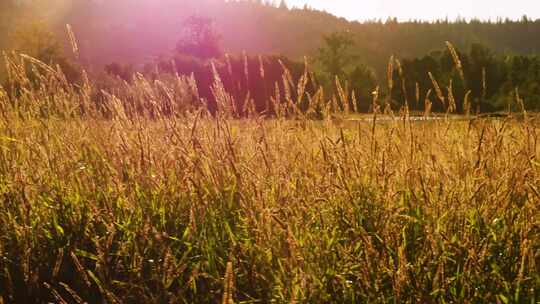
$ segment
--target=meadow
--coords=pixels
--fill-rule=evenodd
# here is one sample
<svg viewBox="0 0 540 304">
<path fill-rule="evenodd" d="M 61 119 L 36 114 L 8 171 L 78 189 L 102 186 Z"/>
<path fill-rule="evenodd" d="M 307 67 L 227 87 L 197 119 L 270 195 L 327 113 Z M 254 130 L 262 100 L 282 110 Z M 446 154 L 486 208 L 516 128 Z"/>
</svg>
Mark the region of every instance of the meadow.
<svg viewBox="0 0 540 304">
<path fill-rule="evenodd" d="M 397 114 L 377 107 L 376 95 L 370 121 L 346 121 L 348 109 L 318 95 L 309 97 L 306 111 L 300 109 L 287 91 L 276 94 L 270 103 L 273 115 L 253 112 L 247 99 L 245 115 L 239 116 L 216 74 L 213 90 L 219 107 L 211 114 L 197 95 L 196 84 L 188 77 L 151 81 L 140 75 L 131 83 L 126 82 L 114 92 L 98 92 L 87 76 L 79 86 L 69 83 L 58 70 L 28 56 L 5 56 L 9 80 L 0 92 L 0 303 L 461 303 L 538 303 L 540 297 L 540 121 L 534 114 L 523 111 L 498 119 L 468 116 L 463 120 L 444 119 L 420 122 L 412 121 L 406 109 Z M 304 97 L 304 83 L 288 89 Z"/>
</svg>

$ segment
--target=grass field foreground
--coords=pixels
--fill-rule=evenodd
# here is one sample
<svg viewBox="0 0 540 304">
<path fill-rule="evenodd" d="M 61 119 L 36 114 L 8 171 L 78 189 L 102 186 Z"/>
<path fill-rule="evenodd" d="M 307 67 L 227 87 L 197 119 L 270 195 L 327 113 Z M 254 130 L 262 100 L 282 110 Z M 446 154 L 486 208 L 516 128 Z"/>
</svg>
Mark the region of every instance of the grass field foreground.
<svg viewBox="0 0 540 304">
<path fill-rule="evenodd" d="M 342 128 L 340 123 L 330 118 L 319 121 L 305 119 L 263 118 L 255 114 L 246 119 L 233 118 L 225 111 L 212 115 L 200 109 L 169 116 L 127 114 L 126 100 L 109 94 L 111 117 L 89 115 L 88 88 L 68 86 L 56 72 L 34 62 L 43 72 L 40 86 L 18 80 L 19 97 L 9 97 L 8 89 L 0 90 L 1 111 L 0 128 L 0 302 L 103 303 L 182 303 L 490 303 L 537 303 L 540 299 L 540 125 L 535 117 L 457 121 L 412 122 L 405 119 L 382 123 L 359 122 Z M 143 96 L 135 102 L 152 100 Z"/>
</svg>

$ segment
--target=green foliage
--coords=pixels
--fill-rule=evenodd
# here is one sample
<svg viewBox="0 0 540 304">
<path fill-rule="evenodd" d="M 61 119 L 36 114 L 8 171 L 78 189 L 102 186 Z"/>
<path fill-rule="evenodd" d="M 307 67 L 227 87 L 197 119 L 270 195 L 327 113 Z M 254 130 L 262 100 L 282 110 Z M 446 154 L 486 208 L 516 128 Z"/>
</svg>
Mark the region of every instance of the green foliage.
<svg viewBox="0 0 540 304">
<path fill-rule="evenodd" d="M 508 109 L 515 110 L 520 110 L 520 105 L 515 95 L 517 89 L 521 98 L 524 102 L 527 110 L 540 110 L 538 90 L 536 83 L 540 82 L 540 75 L 538 71 L 540 64 L 540 58 L 537 54 L 533 56 L 513 55 L 498 55 L 488 48 L 479 44 L 473 44 L 467 53 L 457 51 L 463 70 L 464 79 L 461 78 L 451 54 L 448 50 L 433 52 L 421 58 L 403 59 L 403 80 L 405 84 L 405 90 L 399 86 L 393 93 L 393 100 L 411 100 L 411 109 L 418 110 L 424 110 L 424 101 L 428 89 L 435 89 L 427 73 L 431 72 L 439 81 L 439 85 L 448 90 L 451 80 L 453 84 L 453 94 L 458 103 L 457 108 L 458 112 L 464 113 L 463 104 L 467 90 L 470 90 L 469 100 L 473 111 L 478 110 L 482 112 L 503 111 Z M 445 111 L 445 106 L 437 101 L 433 109 L 439 111 Z M 421 88 L 420 95 L 420 100 L 416 101 L 416 83 Z M 399 73 L 395 73 L 395 81 L 400 83 Z"/>
<path fill-rule="evenodd" d="M 336 76 L 341 77 L 345 75 L 347 69 L 349 69 L 354 59 L 354 58 L 351 54 L 351 48 L 355 45 L 350 33 L 344 32 L 342 33 L 335 33 L 328 35 L 323 38 L 324 42 L 324 46 L 319 49 L 319 53 L 317 60 L 320 64 L 324 73 L 329 77 L 332 78 Z"/>
<path fill-rule="evenodd" d="M 349 87 L 357 102 L 356 106 L 357 112 L 368 112 L 371 106 L 371 102 L 373 98 L 373 92 L 377 89 L 378 83 L 375 73 L 372 68 L 370 68 L 364 65 L 358 65 L 348 76 L 345 80 L 349 82 Z"/>
<path fill-rule="evenodd" d="M 319 53 L 316 58 L 319 68 L 319 80 L 328 92 L 331 92 L 336 95 L 343 93 L 341 85 L 345 85 L 346 94 L 348 95 L 350 90 L 354 96 L 357 104 L 353 105 L 354 100 L 347 100 L 348 106 L 361 111 L 368 111 L 371 92 L 376 88 L 376 77 L 374 71 L 366 66 L 359 63 L 357 56 L 353 52 L 355 44 L 350 32 L 341 32 L 331 34 L 323 37 L 324 42 L 324 46 L 319 49 Z"/>
<path fill-rule="evenodd" d="M 13 45 L 16 52 L 26 54 L 49 64 L 58 62 L 63 57 L 62 52 L 62 45 L 54 33 L 47 29 L 47 25 L 42 21 L 34 21 L 21 27 L 14 33 L 13 40 Z"/>
<path fill-rule="evenodd" d="M 80 74 L 78 67 L 71 62 L 64 54 L 63 45 L 56 35 L 48 27 L 47 23 L 43 21 L 38 20 L 25 23 L 18 27 L 11 37 L 9 51 L 30 56 L 54 68 L 58 65 L 66 77 L 70 81 L 75 81 L 79 80 Z M 27 66 L 27 74 L 31 77 L 32 73 L 28 69 L 31 67 Z"/>
</svg>

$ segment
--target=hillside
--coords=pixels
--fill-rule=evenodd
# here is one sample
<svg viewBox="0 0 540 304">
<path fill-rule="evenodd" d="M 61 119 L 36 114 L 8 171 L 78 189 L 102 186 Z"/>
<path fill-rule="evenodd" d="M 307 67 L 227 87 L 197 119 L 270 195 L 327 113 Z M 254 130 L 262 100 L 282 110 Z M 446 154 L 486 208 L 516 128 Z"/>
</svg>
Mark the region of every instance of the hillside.
<svg viewBox="0 0 540 304">
<path fill-rule="evenodd" d="M 413 21 L 399 24 L 393 19 L 363 23 L 351 22 L 324 12 L 308 9 L 286 9 L 264 4 L 260 1 L 182 0 L 163 0 L 159 1 L 141 0 L 91 1 L 63 0 L 51 0 L 45 7 L 38 1 L 27 1 L 33 8 L 33 14 L 40 18 L 47 18 L 61 37 L 65 37 L 65 23 L 72 24 L 79 40 L 82 56 L 88 63 L 100 65 L 116 62 L 139 64 L 170 53 L 179 37 L 182 20 L 191 15 L 200 15 L 212 18 L 222 37 L 222 45 L 227 52 L 236 53 L 244 51 L 255 54 L 281 54 L 297 59 L 315 54 L 323 35 L 338 31 L 349 31 L 357 42 L 354 51 L 360 60 L 382 72 L 391 54 L 401 57 L 413 57 L 422 56 L 444 45 L 445 40 L 451 41 L 459 48 L 467 48 L 474 43 L 480 43 L 499 53 L 530 54 L 540 51 L 540 20 L 533 21 L 524 17 L 521 21 L 501 20 L 487 23 L 478 21 L 441 21 L 430 23 Z M 10 26 L 0 25 L 3 32 L 13 31 L 16 25 L 12 18 Z M 19 6 L 19 10 L 28 15 L 29 9 Z"/>
</svg>

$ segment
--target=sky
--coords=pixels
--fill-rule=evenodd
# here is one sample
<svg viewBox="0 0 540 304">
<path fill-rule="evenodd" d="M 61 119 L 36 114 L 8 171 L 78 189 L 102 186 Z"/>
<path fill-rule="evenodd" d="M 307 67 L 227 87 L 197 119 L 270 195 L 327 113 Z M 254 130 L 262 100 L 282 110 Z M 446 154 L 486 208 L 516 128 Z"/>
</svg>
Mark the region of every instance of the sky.
<svg viewBox="0 0 540 304">
<path fill-rule="evenodd" d="M 460 17 L 468 19 L 475 17 L 482 19 L 490 19 L 494 20 L 498 17 L 517 19 L 525 15 L 535 19 L 540 18 L 540 0 L 437 0 L 288 0 L 287 3 L 291 6 L 303 7 L 305 3 L 314 8 L 326 11 L 338 16 L 344 17 L 350 20 L 362 20 L 381 19 L 385 20 L 389 17 L 396 17 L 401 21 L 405 20 L 418 19 L 424 20 L 443 19 L 447 17 L 451 20 Z"/>
</svg>

